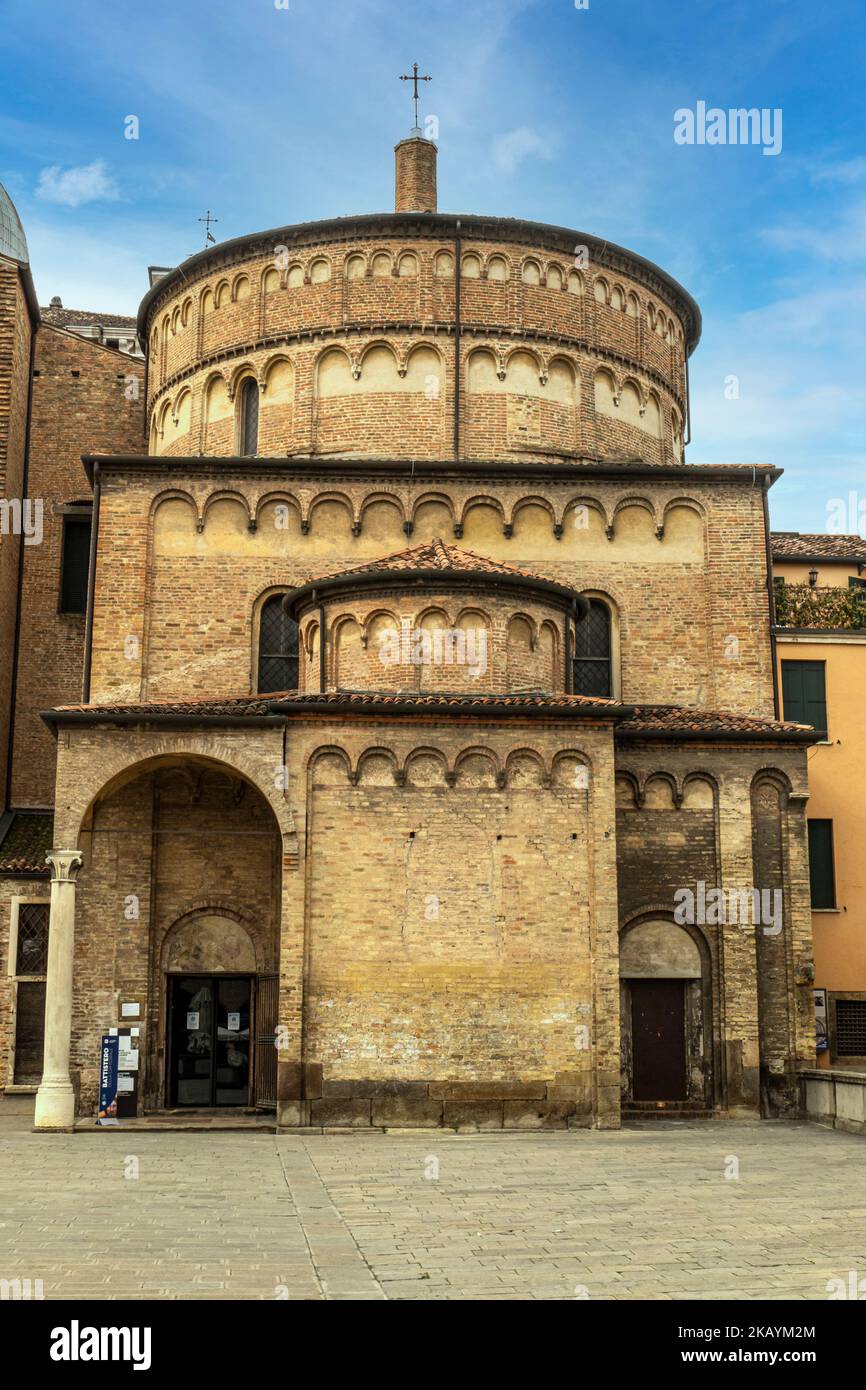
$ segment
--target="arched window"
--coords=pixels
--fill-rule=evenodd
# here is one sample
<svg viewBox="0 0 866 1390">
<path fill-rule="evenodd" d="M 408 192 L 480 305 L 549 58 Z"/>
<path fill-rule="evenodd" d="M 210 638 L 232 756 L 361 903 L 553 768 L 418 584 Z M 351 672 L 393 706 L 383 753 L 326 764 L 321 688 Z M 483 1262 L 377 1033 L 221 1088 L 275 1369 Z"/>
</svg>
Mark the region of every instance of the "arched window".
<svg viewBox="0 0 866 1390">
<path fill-rule="evenodd" d="M 259 638 L 258 679 L 258 693 L 267 693 L 298 689 L 298 624 L 282 609 L 284 594 L 275 594 L 266 600 L 261 611 Z"/>
<path fill-rule="evenodd" d="M 256 456 L 258 443 L 259 394 L 258 383 L 250 376 L 242 381 L 239 400 L 239 452 L 241 456 Z"/>
<path fill-rule="evenodd" d="M 576 623 L 573 665 L 573 693 L 590 696 L 607 697 L 612 695 L 611 627 L 611 616 L 607 605 L 599 600 L 591 599 L 588 615 Z"/>
</svg>

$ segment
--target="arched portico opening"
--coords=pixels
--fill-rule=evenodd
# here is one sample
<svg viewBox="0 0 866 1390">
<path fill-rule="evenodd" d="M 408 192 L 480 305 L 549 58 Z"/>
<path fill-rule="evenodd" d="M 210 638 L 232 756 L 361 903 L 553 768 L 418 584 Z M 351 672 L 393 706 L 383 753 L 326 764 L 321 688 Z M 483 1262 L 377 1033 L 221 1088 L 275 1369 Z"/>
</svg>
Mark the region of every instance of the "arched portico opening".
<svg viewBox="0 0 866 1390">
<path fill-rule="evenodd" d="M 134 1068 L 117 1102 L 127 1115 L 174 1105 L 273 1106 L 276 1099 L 276 1023 L 283 856 L 287 839 L 266 781 L 216 758 L 168 751 L 117 769 L 88 803 L 77 837 L 82 861 L 76 908 L 73 994 L 79 1026 L 73 1026 L 70 1063 L 80 1112 L 96 1107 L 100 1037 L 114 1026 L 127 1030 L 121 1049 Z"/>
</svg>

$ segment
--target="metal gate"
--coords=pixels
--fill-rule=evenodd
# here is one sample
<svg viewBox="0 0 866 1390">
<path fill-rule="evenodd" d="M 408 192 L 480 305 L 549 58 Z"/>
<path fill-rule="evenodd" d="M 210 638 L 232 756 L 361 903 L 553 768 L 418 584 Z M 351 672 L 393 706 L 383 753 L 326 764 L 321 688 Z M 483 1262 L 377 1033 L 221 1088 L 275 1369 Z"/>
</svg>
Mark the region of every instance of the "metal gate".
<svg viewBox="0 0 866 1390">
<path fill-rule="evenodd" d="M 259 975 L 256 980 L 254 1042 L 254 1104 L 257 1108 L 276 1109 L 277 1061 L 276 1030 L 278 1021 L 279 975 L 268 975 Z"/>
</svg>

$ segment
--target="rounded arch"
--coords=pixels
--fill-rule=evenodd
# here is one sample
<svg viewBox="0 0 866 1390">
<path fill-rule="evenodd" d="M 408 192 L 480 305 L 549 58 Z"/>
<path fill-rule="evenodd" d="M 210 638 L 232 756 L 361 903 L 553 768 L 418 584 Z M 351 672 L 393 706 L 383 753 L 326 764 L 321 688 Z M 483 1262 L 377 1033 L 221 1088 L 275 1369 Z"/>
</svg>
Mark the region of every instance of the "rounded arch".
<svg viewBox="0 0 866 1390">
<path fill-rule="evenodd" d="M 659 978 L 709 981 L 712 963 L 710 947 L 703 930 L 697 924 L 677 922 L 671 909 L 644 908 L 626 921 L 620 930 L 620 978 L 652 979 Z"/>
<path fill-rule="evenodd" d="M 232 284 L 232 292 L 231 294 L 232 302 L 243 302 L 250 298 L 252 288 L 249 275 L 243 272 L 236 276 Z"/>
<path fill-rule="evenodd" d="M 349 280 L 366 278 L 368 267 L 366 255 L 356 252 L 346 255 L 344 263 L 344 272 L 345 278 Z"/>
<path fill-rule="evenodd" d="M 465 525 L 467 517 L 474 508 L 481 507 L 491 507 L 505 523 L 505 513 L 503 504 L 499 498 L 486 494 L 477 494 L 464 500 L 460 516 L 460 524 Z"/>
<path fill-rule="evenodd" d="M 427 504 L 438 504 L 446 508 L 452 523 L 455 517 L 455 509 L 452 497 L 446 493 L 430 491 L 419 494 L 413 501 L 412 506 L 411 518 L 414 523 L 420 509 Z"/>
<path fill-rule="evenodd" d="M 562 266 L 556 262 L 550 262 L 547 267 L 545 281 L 547 287 L 556 290 L 562 290 L 564 283 L 564 274 Z"/>
<path fill-rule="evenodd" d="M 320 255 L 314 258 L 310 263 L 309 268 L 309 280 L 311 284 L 325 283 L 331 279 L 332 273 L 332 268 L 330 260 L 326 256 Z"/>
<path fill-rule="evenodd" d="M 425 762 L 429 765 L 432 761 L 437 766 L 441 781 L 445 781 L 449 770 L 447 757 L 441 749 L 431 745 L 418 745 L 406 755 L 401 769 L 407 781 L 412 781 L 411 774 L 413 765 Z"/>
<path fill-rule="evenodd" d="M 280 834 L 296 843 L 294 822 L 289 801 L 267 778 L 261 778 L 258 760 L 222 731 L 182 734 L 129 731 L 122 744 L 106 745 L 101 751 L 99 760 L 86 765 L 69 788 L 56 822 L 55 841 L 75 848 L 82 834 L 89 833 L 94 809 L 98 802 L 143 775 L 159 768 L 198 765 L 216 770 L 247 783 L 258 792 L 270 808 Z"/>
<path fill-rule="evenodd" d="M 223 973 L 256 974 L 272 963 L 264 958 L 263 943 L 248 915 L 235 907 L 216 902 L 199 904 L 187 908 L 174 920 L 165 933 L 160 944 L 160 971 L 162 975 L 173 974 Z"/>
<path fill-rule="evenodd" d="M 213 507 L 219 503 L 226 501 L 238 504 L 242 510 L 248 525 L 253 518 L 248 499 L 241 493 L 231 489 L 218 489 L 208 495 L 204 502 L 201 512 L 202 522 L 206 523 L 208 514 Z"/>
</svg>

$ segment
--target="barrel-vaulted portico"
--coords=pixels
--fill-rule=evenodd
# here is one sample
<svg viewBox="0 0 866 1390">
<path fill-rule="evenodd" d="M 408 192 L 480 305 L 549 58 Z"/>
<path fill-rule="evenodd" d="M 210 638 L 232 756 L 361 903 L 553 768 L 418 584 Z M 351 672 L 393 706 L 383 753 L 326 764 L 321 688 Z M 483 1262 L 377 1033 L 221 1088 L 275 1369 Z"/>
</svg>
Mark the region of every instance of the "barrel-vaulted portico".
<svg viewBox="0 0 866 1390">
<path fill-rule="evenodd" d="M 47 856 L 52 870 L 44 1071 L 34 1114 L 37 1129 L 71 1129 L 76 1114 L 96 1112 L 100 1038 L 111 1029 L 130 1025 L 138 1057 L 135 1098 L 138 1111 L 177 1104 L 276 1102 L 276 1044 L 295 1056 L 299 1045 L 300 949 L 292 951 L 292 936 L 300 942 L 303 898 L 281 731 L 253 719 L 249 728 L 198 729 L 112 725 L 109 712 L 99 725 L 73 718 L 59 730 L 56 848 Z M 280 970 L 286 990 L 280 1003 Z"/>
</svg>

